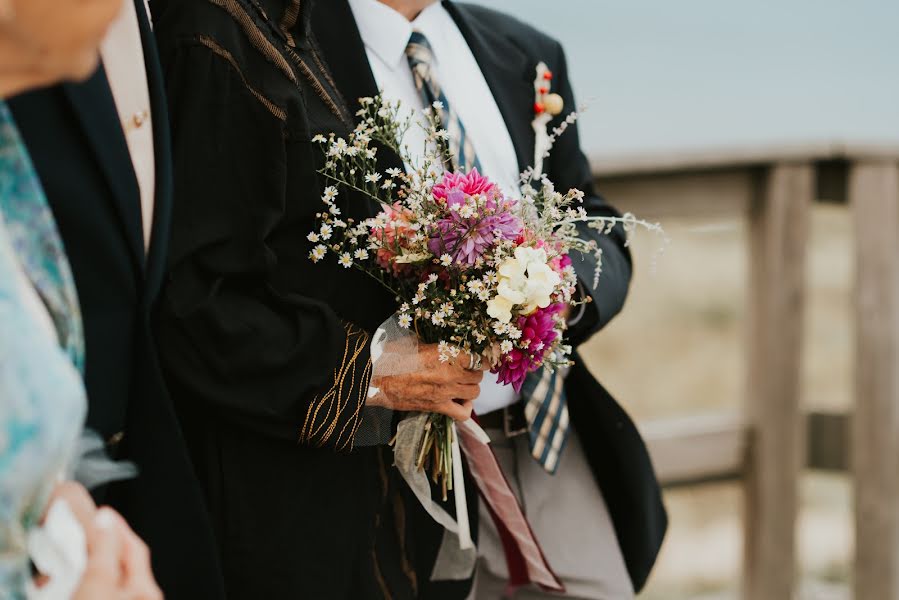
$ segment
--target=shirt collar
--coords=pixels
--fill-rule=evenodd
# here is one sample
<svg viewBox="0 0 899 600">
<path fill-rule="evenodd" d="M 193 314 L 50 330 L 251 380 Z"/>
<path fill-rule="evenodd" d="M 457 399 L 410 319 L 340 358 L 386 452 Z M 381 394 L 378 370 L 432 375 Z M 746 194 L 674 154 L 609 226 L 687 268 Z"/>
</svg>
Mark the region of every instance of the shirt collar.
<svg viewBox="0 0 899 600">
<path fill-rule="evenodd" d="M 439 28 L 430 26 L 437 23 L 436 17 L 443 8 L 441 2 L 435 2 L 423 10 L 413 22 L 409 22 L 403 15 L 378 0 L 349 0 L 363 43 L 370 50 L 392 69 L 406 65 L 405 50 L 413 30 L 421 30 L 433 44 L 432 36 L 439 33 Z"/>
</svg>

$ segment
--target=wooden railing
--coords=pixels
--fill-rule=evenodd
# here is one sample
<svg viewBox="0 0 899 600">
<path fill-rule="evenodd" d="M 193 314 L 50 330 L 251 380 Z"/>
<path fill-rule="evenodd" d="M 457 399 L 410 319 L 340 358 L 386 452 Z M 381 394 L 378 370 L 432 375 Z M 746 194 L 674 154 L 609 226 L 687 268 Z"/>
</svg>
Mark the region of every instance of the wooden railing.
<svg viewBox="0 0 899 600">
<path fill-rule="evenodd" d="M 632 158 L 593 157 L 600 190 L 620 208 L 651 219 L 670 217 L 715 218 L 741 216 L 749 221 L 747 378 L 743 412 L 642 424 L 661 479 L 668 485 L 691 484 L 711 479 L 739 477 L 745 489 L 743 596 L 745 600 L 791 600 L 797 587 L 796 533 L 799 474 L 804 467 L 849 468 L 853 477 L 856 538 L 853 594 L 857 600 L 899 598 L 899 302 L 899 147 L 827 144 Z M 855 301 L 856 310 L 855 399 L 852 415 L 803 414 L 799 407 L 809 210 L 815 201 L 846 203 L 854 213 L 856 262 Z"/>
</svg>

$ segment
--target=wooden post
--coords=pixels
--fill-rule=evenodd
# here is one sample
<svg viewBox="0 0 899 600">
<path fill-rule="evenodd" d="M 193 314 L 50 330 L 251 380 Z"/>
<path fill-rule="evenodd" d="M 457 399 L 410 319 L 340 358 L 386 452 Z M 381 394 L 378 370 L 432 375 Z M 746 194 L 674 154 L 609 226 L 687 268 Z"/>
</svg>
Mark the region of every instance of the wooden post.
<svg viewBox="0 0 899 600">
<path fill-rule="evenodd" d="M 805 429 L 801 419 L 799 382 L 804 310 L 805 260 L 809 210 L 814 198 L 814 167 L 806 163 L 784 163 L 771 166 L 761 174 L 750 210 L 750 274 L 748 340 L 749 360 L 746 406 L 751 429 L 747 453 L 744 529 L 745 533 L 743 595 L 745 600 L 791 600 L 795 591 L 796 568 L 795 530 L 798 507 L 798 479 L 804 459 Z"/>
<path fill-rule="evenodd" d="M 855 214 L 856 249 L 856 407 L 853 419 L 852 462 L 855 479 L 855 509 L 856 543 L 854 597 L 859 600 L 899 598 L 899 166 L 890 160 L 855 163 L 850 170 L 850 201 Z"/>
</svg>

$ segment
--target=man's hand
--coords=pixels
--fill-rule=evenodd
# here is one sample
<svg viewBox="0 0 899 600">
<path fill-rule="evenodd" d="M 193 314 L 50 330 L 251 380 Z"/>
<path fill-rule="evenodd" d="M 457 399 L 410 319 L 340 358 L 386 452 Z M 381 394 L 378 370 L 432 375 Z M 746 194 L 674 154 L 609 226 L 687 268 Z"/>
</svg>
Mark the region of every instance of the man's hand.
<svg viewBox="0 0 899 600">
<path fill-rule="evenodd" d="M 471 417 L 473 402 L 479 395 L 485 367 L 475 370 L 465 369 L 462 364 L 469 365 L 468 357 L 454 364 L 449 362 L 441 363 L 436 344 L 420 345 L 418 358 L 420 367 L 415 373 L 381 377 L 372 381 L 372 386 L 380 389 L 380 394 L 371 400 L 372 404 L 387 406 L 396 410 L 431 412 L 447 415 L 457 421 L 464 421 Z"/>
<path fill-rule="evenodd" d="M 0 50 L 0 97 L 5 97 L 35 87 L 52 84 L 62 80 L 82 80 L 91 75 L 97 68 L 99 57 L 99 46 L 109 26 L 123 6 L 123 0 L 0 0 Z"/>
</svg>

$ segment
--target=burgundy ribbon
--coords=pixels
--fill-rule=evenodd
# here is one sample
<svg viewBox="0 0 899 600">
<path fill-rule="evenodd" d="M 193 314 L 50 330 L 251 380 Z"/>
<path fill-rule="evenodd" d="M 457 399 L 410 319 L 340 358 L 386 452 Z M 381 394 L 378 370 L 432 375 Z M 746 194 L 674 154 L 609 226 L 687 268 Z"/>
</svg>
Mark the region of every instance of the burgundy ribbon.
<svg viewBox="0 0 899 600">
<path fill-rule="evenodd" d="M 499 532 L 509 571 L 509 580 L 507 586 L 507 596 L 518 588 L 532 583 L 546 591 L 565 592 L 564 586 L 552 570 L 490 446 L 484 443 L 465 427 L 458 427 L 459 441 L 467 459 L 471 474 Z"/>
</svg>

